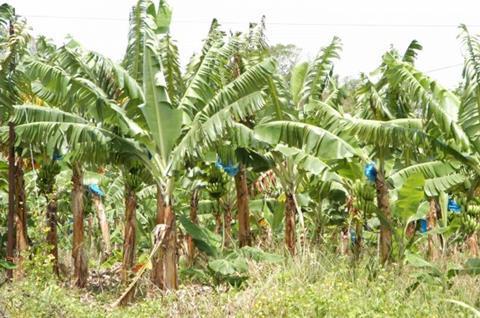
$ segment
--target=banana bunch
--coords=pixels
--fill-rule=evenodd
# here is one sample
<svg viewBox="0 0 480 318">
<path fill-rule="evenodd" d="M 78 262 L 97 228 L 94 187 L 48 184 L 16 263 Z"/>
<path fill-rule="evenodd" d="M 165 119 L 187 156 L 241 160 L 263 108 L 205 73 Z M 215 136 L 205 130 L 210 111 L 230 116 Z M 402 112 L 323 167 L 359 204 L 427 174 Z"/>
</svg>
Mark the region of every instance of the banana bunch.
<svg viewBox="0 0 480 318">
<path fill-rule="evenodd" d="M 356 180 L 353 186 L 353 193 L 354 191 L 356 197 L 363 201 L 373 201 L 375 198 L 375 191 L 374 187 L 359 180 Z"/>
<path fill-rule="evenodd" d="M 50 193 L 54 191 L 55 179 L 56 175 L 60 174 L 61 169 L 60 165 L 55 161 L 51 161 L 50 163 L 42 165 L 38 173 L 38 179 L 37 183 L 41 193 L 46 194 Z"/>
<path fill-rule="evenodd" d="M 142 168 L 134 167 L 129 170 L 129 173 L 125 174 L 124 179 L 125 177 L 125 181 L 133 191 L 139 191 L 141 188 L 143 182 L 143 178 L 142 173 L 144 173 L 145 172 L 140 169 Z"/>
<path fill-rule="evenodd" d="M 465 208 L 465 212 L 461 214 L 460 220 L 461 228 L 462 232 L 468 235 L 480 230 L 480 222 L 478 221 L 480 218 L 480 205 L 475 202 L 474 200 L 470 201 L 467 197 L 463 196 L 456 198 L 457 203 Z"/>
<path fill-rule="evenodd" d="M 480 215 L 480 205 L 474 204 L 469 204 L 467 207 L 467 212 L 468 214 L 476 217 L 477 219 Z"/>
<path fill-rule="evenodd" d="M 206 189 L 209 193 L 211 197 L 217 199 L 221 197 L 225 194 L 226 190 L 226 185 L 228 181 L 225 174 L 214 166 L 211 166 L 209 170 L 208 169 L 207 184 Z"/>
<path fill-rule="evenodd" d="M 480 230 L 480 224 L 477 220 L 475 216 L 466 213 L 462 215 L 461 222 L 463 230 L 466 234 L 471 234 L 479 230 Z"/>
<path fill-rule="evenodd" d="M 363 182 L 360 180 L 356 180 L 352 188 L 354 196 L 357 199 L 353 203 L 353 207 L 359 210 L 363 214 L 370 215 L 372 211 L 373 211 L 375 207 L 375 203 L 374 203 L 376 195 L 374 186 L 370 184 Z"/>
</svg>

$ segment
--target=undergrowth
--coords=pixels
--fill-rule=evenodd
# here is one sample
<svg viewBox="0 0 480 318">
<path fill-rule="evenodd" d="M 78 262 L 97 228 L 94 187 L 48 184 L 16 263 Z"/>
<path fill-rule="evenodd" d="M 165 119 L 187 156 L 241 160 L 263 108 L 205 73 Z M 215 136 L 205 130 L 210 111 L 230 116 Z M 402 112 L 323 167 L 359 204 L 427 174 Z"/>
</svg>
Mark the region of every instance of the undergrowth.
<svg viewBox="0 0 480 318">
<path fill-rule="evenodd" d="M 14 284 L 4 284 L 0 290 L 0 310 L 9 317 L 214 317 L 472 317 L 472 311 L 451 302 L 458 301 L 478 308 L 480 304 L 479 276 L 459 275 L 453 278 L 447 287 L 434 279 L 418 281 L 418 273 L 424 270 L 394 264 L 385 269 L 378 266 L 375 258 L 365 258 L 354 267 L 349 258 L 315 253 L 310 253 L 278 263 L 249 263 L 249 279 L 237 288 L 223 284 L 207 286 L 190 281 L 177 292 L 161 296 L 157 293 L 141 291 L 142 295 L 131 306 L 111 309 L 110 305 L 119 294 L 119 290 L 101 293 L 80 291 L 71 288 L 65 283 L 57 282 L 47 275 L 43 280 L 39 271 Z M 437 264 L 441 268 L 445 264 Z"/>
</svg>

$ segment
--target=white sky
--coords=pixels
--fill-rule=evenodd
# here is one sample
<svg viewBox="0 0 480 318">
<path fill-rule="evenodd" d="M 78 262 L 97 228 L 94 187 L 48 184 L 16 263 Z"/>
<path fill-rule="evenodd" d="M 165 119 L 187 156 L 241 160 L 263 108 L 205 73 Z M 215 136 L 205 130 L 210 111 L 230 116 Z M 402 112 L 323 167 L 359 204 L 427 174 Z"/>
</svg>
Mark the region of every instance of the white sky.
<svg viewBox="0 0 480 318">
<path fill-rule="evenodd" d="M 462 60 L 457 25 L 463 23 L 470 25 L 470 32 L 480 33 L 480 20 L 478 16 L 480 2 L 464 0 L 361 0 L 337 0 L 333 1 L 303 0 L 169 0 L 173 11 L 172 33 L 178 43 L 184 63 L 193 52 L 200 50 L 202 40 L 206 35 L 212 18 L 217 18 L 226 30 L 245 30 L 250 22 L 257 22 L 262 15 L 266 15 L 269 43 L 294 44 L 302 48 L 304 57 L 313 57 L 321 47 L 327 44 L 334 35 L 340 36 L 344 45 L 341 60 L 336 65 L 336 71 L 342 76 L 357 76 L 361 72 L 369 72 L 379 65 L 381 56 L 392 44 L 401 51 L 415 38 L 424 46 L 417 63 L 418 68 L 426 72 L 446 86 L 453 88 L 460 78 Z M 6 0 L 17 9 L 17 14 L 27 17 L 36 34 L 43 34 L 61 44 L 69 33 L 88 49 L 100 52 L 116 60 L 120 60 L 124 53 L 127 40 L 129 12 L 136 0 Z"/>
</svg>

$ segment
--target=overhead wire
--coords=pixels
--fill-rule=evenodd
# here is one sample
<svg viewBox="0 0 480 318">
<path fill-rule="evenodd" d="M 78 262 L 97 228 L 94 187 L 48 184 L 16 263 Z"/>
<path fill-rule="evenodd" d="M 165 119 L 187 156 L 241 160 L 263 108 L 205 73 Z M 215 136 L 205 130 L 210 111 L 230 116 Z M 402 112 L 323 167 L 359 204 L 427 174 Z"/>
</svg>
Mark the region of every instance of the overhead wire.
<svg viewBox="0 0 480 318">
<path fill-rule="evenodd" d="M 426 71 L 424 72 L 427 73 L 431 73 L 445 70 L 454 68 L 459 67 L 465 65 L 462 63 L 458 63 L 456 64 L 440 67 Z"/>
<path fill-rule="evenodd" d="M 381 27 L 390 28 L 388 27 L 397 28 L 446 28 L 459 27 L 455 24 L 393 24 L 371 23 L 323 23 L 301 22 L 267 21 L 266 24 L 269 25 L 301 26 L 339 27 Z M 30 18 L 53 19 L 87 20 L 110 21 L 129 21 L 125 18 L 109 17 L 95 16 L 69 16 L 47 15 L 30 15 L 26 14 L 25 17 Z M 210 24 L 212 21 L 203 20 L 174 20 L 175 23 L 192 24 Z M 221 21 L 222 24 L 248 24 L 248 22 L 236 21 Z M 480 27 L 480 24 L 472 24 L 467 27 Z"/>
<path fill-rule="evenodd" d="M 354 27 L 377 28 L 453 28 L 459 27 L 458 25 L 452 24 L 393 24 L 371 23 L 318 23 L 296 22 L 285 22 L 274 21 L 265 23 L 268 25 L 288 26 L 333 27 Z M 128 22 L 128 19 L 115 17 L 87 16 L 68 16 L 46 15 L 28 15 L 23 15 L 28 18 L 51 19 L 74 20 L 106 21 Z M 444 66 L 426 71 L 424 73 L 431 73 L 445 70 L 458 67 L 463 66 L 462 62 L 457 64 Z M 192 20 L 174 20 L 175 23 L 184 24 L 210 24 L 212 21 Z M 247 22 L 233 21 L 222 21 L 221 24 L 232 25 L 240 25 L 247 24 Z M 468 25 L 468 27 L 480 27 L 477 23 L 476 24 Z"/>
</svg>

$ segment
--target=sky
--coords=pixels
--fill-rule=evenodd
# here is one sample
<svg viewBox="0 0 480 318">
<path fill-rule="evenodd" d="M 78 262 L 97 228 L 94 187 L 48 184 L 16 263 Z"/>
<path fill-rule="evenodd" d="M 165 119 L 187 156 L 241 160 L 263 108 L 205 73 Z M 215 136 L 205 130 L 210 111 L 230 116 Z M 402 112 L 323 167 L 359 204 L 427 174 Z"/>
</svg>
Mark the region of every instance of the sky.
<svg viewBox="0 0 480 318">
<path fill-rule="evenodd" d="M 462 56 L 458 26 L 461 22 L 466 24 L 472 33 L 480 33 L 479 2 L 466 0 L 396 0 L 337 0 L 333 1 L 311 0 L 171 0 L 167 1 L 173 9 L 171 33 L 178 42 L 182 61 L 184 65 L 189 57 L 200 49 L 212 19 L 217 18 L 225 30 L 239 31 L 246 30 L 249 22 L 259 21 L 262 15 L 266 16 L 268 40 L 270 44 L 294 44 L 302 48 L 302 59 L 310 59 L 336 35 L 342 39 L 343 49 L 340 60 L 336 64 L 336 72 L 343 77 L 357 77 L 361 72 L 370 73 L 380 64 L 382 55 L 392 45 L 402 52 L 414 38 L 424 46 L 418 58 L 417 67 L 447 87 L 455 87 L 461 77 Z M 16 9 L 17 14 L 26 17 L 35 34 L 43 34 L 61 45 L 69 34 L 82 43 L 85 48 L 105 54 L 117 61 L 121 60 L 127 43 L 129 12 L 137 0 L 8 0 Z"/>
</svg>

